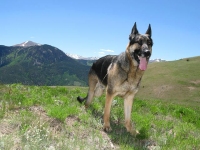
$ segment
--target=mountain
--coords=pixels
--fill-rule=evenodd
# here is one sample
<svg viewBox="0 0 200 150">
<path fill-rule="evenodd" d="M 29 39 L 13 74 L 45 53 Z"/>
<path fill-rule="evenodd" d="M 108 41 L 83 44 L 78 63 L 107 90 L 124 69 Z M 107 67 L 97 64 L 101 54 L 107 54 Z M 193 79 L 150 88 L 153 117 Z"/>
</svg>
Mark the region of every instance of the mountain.
<svg viewBox="0 0 200 150">
<path fill-rule="evenodd" d="M 25 41 L 27 42 L 24 42 L 20 44 L 13 45 L 15 48 L 17 46 L 24 47 L 37 46 L 41 46 L 41 44 L 30 41 Z"/>
<path fill-rule="evenodd" d="M 0 45 L 0 83 L 8 84 L 13 83 L 19 83 L 31 85 L 79 85 L 86 86 L 88 78 L 89 66 L 84 65 L 69 57 L 65 53 L 59 49 L 50 45 L 45 44 L 45 45 L 38 44 L 34 42 L 29 41 L 23 43 L 12 46 L 6 46 Z"/>
</svg>

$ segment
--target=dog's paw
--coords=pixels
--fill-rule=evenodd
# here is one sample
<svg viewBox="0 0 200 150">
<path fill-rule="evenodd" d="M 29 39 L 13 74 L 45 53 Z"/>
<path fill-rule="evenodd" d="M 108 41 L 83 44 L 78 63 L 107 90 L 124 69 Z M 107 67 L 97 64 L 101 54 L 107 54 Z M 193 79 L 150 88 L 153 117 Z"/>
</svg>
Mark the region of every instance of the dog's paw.
<svg viewBox="0 0 200 150">
<path fill-rule="evenodd" d="M 131 129 L 133 130 L 129 131 L 131 135 L 135 137 L 140 134 L 138 130 Z"/>
<path fill-rule="evenodd" d="M 103 129 L 105 132 L 111 132 L 112 130 L 113 129 L 109 126 L 105 126 L 104 124 Z"/>
</svg>

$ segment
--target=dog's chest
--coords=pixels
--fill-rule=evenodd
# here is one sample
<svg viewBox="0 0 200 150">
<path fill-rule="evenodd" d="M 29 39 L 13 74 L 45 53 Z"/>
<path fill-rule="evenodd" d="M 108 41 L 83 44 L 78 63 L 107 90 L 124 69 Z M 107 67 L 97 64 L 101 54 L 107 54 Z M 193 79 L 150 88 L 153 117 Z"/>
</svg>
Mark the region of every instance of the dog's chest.
<svg viewBox="0 0 200 150">
<path fill-rule="evenodd" d="M 138 89 L 138 84 L 134 82 L 130 82 L 126 81 L 122 84 L 120 85 L 122 86 L 118 86 L 117 85 L 116 90 L 119 96 L 124 97 L 127 93 L 131 94 L 129 93 L 135 93 L 133 94 L 137 93 Z"/>
</svg>

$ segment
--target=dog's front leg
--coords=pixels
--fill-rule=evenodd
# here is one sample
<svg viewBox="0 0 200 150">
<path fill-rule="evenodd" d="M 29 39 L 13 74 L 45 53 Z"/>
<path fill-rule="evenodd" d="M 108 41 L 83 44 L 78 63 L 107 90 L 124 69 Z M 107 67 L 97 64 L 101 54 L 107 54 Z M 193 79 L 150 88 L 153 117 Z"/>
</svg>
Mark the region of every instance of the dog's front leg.
<svg viewBox="0 0 200 150">
<path fill-rule="evenodd" d="M 106 99 L 104 111 L 104 123 L 103 127 L 104 131 L 108 132 L 112 130 L 110 126 L 110 111 L 112 102 L 114 95 L 115 94 L 111 94 L 107 89 Z"/>
<path fill-rule="evenodd" d="M 124 107 L 125 121 L 125 126 L 128 132 L 129 132 L 133 135 L 135 136 L 140 133 L 132 127 L 131 119 L 131 115 L 132 107 L 134 96 L 136 94 L 131 94 L 127 96 L 124 100 Z"/>
</svg>

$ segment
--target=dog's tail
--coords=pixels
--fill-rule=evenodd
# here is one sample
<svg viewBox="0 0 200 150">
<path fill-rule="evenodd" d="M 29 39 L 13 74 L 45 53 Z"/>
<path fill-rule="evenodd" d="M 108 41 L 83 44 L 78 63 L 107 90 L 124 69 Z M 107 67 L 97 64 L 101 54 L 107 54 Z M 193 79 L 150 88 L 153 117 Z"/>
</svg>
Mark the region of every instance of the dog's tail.
<svg viewBox="0 0 200 150">
<path fill-rule="evenodd" d="M 80 102 L 78 103 L 83 103 L 87 98 L 89 96 L 84 97 L 86 98 L 82 98 L 79 96 L 78 95 L 77 100 Z"/>
</svg>

